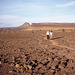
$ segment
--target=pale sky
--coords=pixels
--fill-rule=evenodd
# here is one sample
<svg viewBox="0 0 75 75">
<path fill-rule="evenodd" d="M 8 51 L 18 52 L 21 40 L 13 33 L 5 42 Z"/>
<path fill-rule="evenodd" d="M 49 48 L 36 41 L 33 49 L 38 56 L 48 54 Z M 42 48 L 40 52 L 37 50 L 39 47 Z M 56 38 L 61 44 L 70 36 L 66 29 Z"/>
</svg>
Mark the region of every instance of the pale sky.
<svg viewBox="0 0 75 75">
<path fill-rule="evenodd" d="M 58 23 L 64 22 L 75 23 L 75 0 L 0 0 L 0 27 L 14 27 L 19 26 L 26 22 L 29 22 L 31 25 L 31 23 L 46 22 L 60 22 Z"/>
</svg>

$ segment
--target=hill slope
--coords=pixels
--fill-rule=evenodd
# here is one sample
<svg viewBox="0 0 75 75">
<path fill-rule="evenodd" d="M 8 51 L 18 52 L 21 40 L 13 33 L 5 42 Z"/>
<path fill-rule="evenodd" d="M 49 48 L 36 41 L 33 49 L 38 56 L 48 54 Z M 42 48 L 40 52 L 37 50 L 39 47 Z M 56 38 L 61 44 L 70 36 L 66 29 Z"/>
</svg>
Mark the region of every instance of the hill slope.
<svg viewBox="0 0 75 75">
<path fill-rule="evenodd" d="M 0 28 L 0 31 L 13 31 L 25 29 L 29 26 L 31 25 L 27 22 L 24 23 L 24 24 L 18 27 L 8 27 Z"/>
</svg>

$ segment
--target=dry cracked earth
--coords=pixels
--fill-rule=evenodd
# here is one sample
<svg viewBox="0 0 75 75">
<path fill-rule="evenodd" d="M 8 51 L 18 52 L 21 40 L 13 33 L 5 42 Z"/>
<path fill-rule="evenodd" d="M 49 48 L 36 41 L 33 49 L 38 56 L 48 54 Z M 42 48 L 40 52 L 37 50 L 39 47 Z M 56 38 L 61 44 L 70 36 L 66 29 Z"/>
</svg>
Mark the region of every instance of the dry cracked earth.
<svg viewBox="0 0 75 75">
<path fill-rule="evenodd" d="M 51 40 L 47 40 L 46 37 L 46 31 L 9 31 L 5 32 L 0 32 L 0 75 L 75 75 L 75 32 L 54 32 L 53 37 L 53 39 Z"/>
</svg>

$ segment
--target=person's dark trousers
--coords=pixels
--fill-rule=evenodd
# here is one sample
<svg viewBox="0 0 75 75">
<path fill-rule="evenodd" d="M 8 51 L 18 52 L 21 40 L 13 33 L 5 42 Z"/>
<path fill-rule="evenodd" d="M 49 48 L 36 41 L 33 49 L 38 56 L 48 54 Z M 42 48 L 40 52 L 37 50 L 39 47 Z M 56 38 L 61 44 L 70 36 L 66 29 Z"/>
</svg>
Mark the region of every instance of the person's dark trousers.
<svg viewBox="0 0 75 75">
<path fill-rule="evenodd" d="M 47 35 L 47 39 L 49 39 L 49 35 Z"/>
</svg>

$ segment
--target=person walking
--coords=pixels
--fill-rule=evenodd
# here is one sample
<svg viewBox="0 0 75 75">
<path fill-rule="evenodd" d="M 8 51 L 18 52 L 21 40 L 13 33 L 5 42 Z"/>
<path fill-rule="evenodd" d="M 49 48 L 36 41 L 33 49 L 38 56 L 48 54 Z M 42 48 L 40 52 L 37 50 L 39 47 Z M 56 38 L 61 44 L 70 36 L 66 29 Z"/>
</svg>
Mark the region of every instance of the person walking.
<svg viewBox="0 0 75 75">
<path fill-rule="evenodd" d="M 50 34 L 50 39 L 54 38 L 53 37 L 53 31 L 51 29 Z"/>
<path fill-rule="evenodd" d="M 49 31 L 46 32 L 47 39 L 51 38 L 49 36 Z"/>
</svg>

